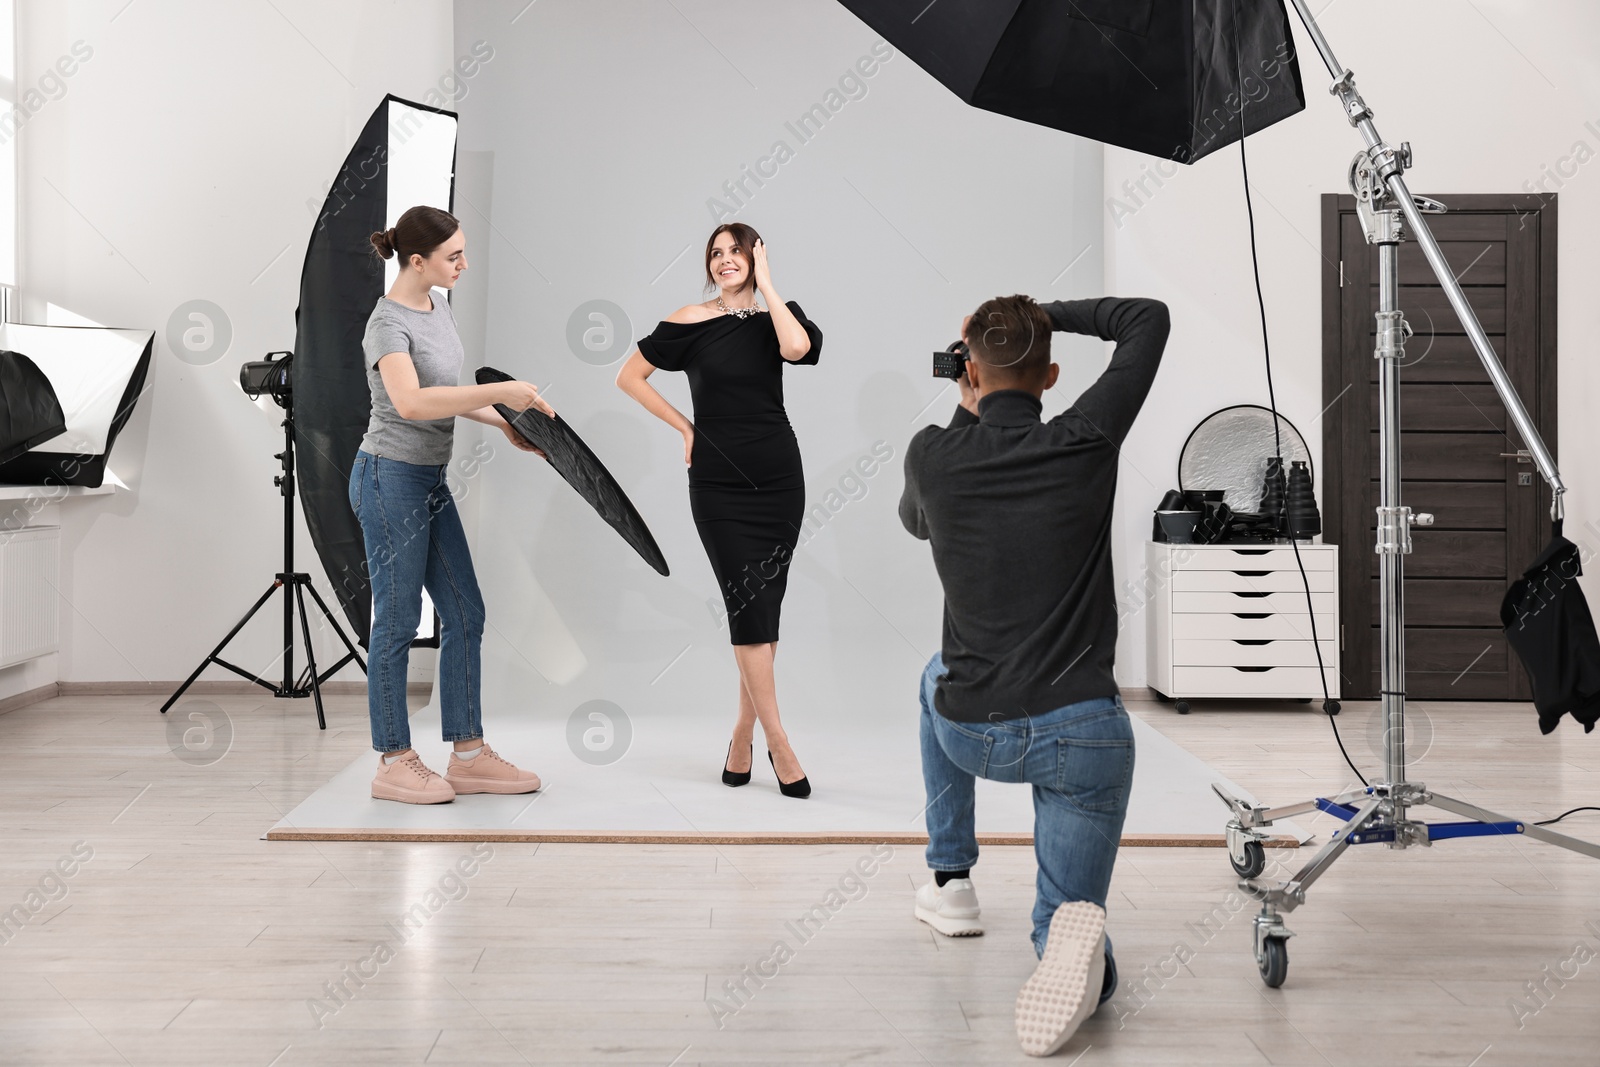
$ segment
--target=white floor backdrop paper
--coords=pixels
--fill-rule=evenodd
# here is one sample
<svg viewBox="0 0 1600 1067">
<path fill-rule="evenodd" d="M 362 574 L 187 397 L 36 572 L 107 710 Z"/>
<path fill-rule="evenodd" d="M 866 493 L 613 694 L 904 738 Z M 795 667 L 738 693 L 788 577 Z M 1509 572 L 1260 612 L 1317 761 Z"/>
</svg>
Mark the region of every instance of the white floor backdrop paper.
<svg viewBox="0 0 1600 1067">
<path fill-rule="evenodd" d="M 758 737 L 752 783 L 733 790 L 719 783 L 718 769 L 727 741 L 728 716 L 705 711 L 629 717 L 613 704 L 583 704 L 568 721 L 529 715 L 485 718 L 485 734 L 500 753 L 540 774 L 545 784 L 540 793 L 522 796 L 465 795 L 446 805 L 419 806 L 372 800 L 368 790 L 377 756 L 361 755 L 269 831 L 272 839 L 401 839 L 767 841 L 912 840 L 925 833 L 915 706 L 847 729 L 790 728 L 815 791 L 805 801 L 782 797 Z M 1137 749 L 1135 781 L 1124 831 L 1125 844 L 1220 843 L 1225 810 L 1209 790 L 1213 781 L 1252 801 L 1250 795 L 1146 723 L 1133 713 Z M 977 828 L 992 841 L 1025 839 L 1033 826 L 1030 788 L 978 781 Z M 429 704 L 412 717 L 413 741 L 431 767 L 443 771 L 449 746 L 439 740 L 437 705 Z M 1302 843 L 1308 836 L 1292 823 L 1281 823 L 1277 833 Z M 1173 713 L 1153 705 L 1155 715 Z"/>
</svg>

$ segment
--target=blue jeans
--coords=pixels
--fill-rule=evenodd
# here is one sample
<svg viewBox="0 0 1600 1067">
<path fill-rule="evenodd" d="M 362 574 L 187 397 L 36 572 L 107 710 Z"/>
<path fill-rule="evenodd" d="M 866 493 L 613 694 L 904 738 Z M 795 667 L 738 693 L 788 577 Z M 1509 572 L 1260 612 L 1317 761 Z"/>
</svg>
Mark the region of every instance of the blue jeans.
<svg viewBox="0 0 1600 1067">
<path fill-rule="evenodd" d="M 953 722 L 933 707 L 937 679 L 945 673 L 941 653 L 933 655 L 921 678 L 921 757 L 927 796 L 928 866 L 937 872 L 970 869 L 978 860 L 974 806 L 975 778 L 1032 785 L 1035 813 L 1034 838 L 1038 869 L 1032 938 L 1036 954 L 1042 956 L 1055 910 L 1064 901 L 1090 901 L 1104 908 L 1128 800 L 1134 764 L 1133 730 L 1119 696 L 1098 698 L 1070 704 L 1039 715 L 980 723 Z M 1110 937 L 1105 950 L 1111 966 Z"/>
<path fill-rule="evenodd" d="M 427 589 L 441 620 L 438 672 L 443 740 L 463 741 L 481 738 L 481 648 L 485 611 L 460 518 L 446 480 L 446 465 L 418 465 L 374 455 L 359 450 L 350 476 L 349 499 L 362 527 L 373 600 L 373 618 L 368 647 L 368 696 L 373 748 L 382 753 L 410 748 L 407 697 L 407 672 L 410 646 L 420 623 L 423 588 Z"/>
</svg>

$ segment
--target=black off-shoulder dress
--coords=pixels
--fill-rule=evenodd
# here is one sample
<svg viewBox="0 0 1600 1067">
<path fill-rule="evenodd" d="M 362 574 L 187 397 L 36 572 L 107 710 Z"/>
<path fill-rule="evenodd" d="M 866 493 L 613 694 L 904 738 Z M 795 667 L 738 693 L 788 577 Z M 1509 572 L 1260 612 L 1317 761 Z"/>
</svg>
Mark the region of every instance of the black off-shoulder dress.
<svg viewBox="0 0 1600 1067">
<path fill-rule="evenodd" d="M 693 402 L 695 431 L 688 476 L 691 511 L 724 600 L 732 645 L 777 642 L 781 604 L 804 513 L 805 500 L 801 453 L 783 404 L 782 374 L 785 363 L 817 364 L 823 335 L 793 300 L 785 302 L 810 337 L 810 350 L 799 361 L 784 360 L 770 314 L 763 312 L 742 319 L 727 314 L 694 323 L 662 322 L 637 344 L 643 357 L 658 369 L 687 373 Z"/>
</svg>

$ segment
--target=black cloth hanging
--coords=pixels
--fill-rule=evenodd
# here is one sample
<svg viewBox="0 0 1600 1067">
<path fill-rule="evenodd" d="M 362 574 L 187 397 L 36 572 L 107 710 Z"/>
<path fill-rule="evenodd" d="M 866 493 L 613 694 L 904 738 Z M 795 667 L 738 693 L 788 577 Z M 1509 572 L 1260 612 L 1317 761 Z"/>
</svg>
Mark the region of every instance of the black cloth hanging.
<svg viewBox="0 0 1600 1067">
<path fill-rule="evenodd" d="M 0 463 L 6 463 L 50 439 L 66 432 L 65 416 L 57 395 L 48 378 L 32 359 L 18 352 L 0 351 Z"/>
<path fill-rule="evenodd" d="M 1579 547 L 1562 535 L 1562 521 L 1553 523 L 1553 540 L 1505 594 L 1500 613 L 1506 637 L 1530 676 L 1541 733 L 1552 733 L 1562 715 L 1570 713 L 1589 733 L 1600 719 L 1600 640 L 1585 597 L 1577 581 L 1582 572 Z"/>
</svg>

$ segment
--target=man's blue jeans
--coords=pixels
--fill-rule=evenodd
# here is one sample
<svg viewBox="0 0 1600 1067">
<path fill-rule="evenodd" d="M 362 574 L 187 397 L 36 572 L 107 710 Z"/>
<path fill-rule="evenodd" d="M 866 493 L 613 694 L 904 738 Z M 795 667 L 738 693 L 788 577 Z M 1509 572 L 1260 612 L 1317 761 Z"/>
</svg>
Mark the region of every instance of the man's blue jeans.
<svg viewBox="0 0 1600 1067">
<path fill-rule="evenodd" d="M 426 588 L 441 619 L 438 677 L 443 740 L 454 742 L 481 738 L 481 676 L 480 657 L 485 611 L 460 518 L 446 480 L 446 465 L 416 465 L 362 451 L 357 452 L 349 483 L 349 498 L 363 531 L 373 602 L 373 618 L 368 647 L 368 694 L 373 748 L 382 753 L 410 748 L 406 687 L 409 650 L 420 623 L 422 590 Z"/>
<path fill-rule="evenodd" d="M 1042 957 L 1054 911 L 1064 901 L 1090 901 L 1104 908 L 1127 805 L 1134 766 L 1134 745 L 1130 721 L 1119 697 L 1098 698 L 1070 704 L 1039 715 L 980 723 L 953 722 L 933 707 L 937 679 L 945 672 L 941 653 L 934 654 L 921 679 L 921 755 L 927 796 L 928 866 L 935 871 L 964 870 L 975 865 L 979 855 L 975 832 L 975 778 L 1032 785 L 1035 811 L 1034 839 L 1038 870 L 1032 939 L 1036 953 Z"/>
</svg>

